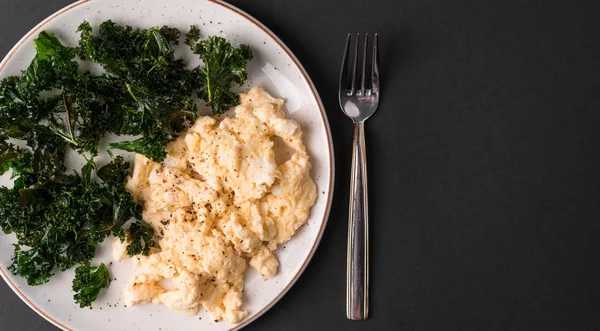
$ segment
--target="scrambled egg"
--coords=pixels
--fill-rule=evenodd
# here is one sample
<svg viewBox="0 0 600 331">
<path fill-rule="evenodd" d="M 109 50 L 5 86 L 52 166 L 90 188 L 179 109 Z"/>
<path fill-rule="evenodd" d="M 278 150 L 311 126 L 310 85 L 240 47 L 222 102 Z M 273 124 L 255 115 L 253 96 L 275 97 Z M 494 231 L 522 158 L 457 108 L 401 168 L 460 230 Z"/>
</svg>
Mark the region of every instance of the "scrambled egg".
<svg viewBox="0 0 600 331">
<path fill-rule="evenodd" d="M 272 97 L 260 88 L 255 87 L 240 96 L 240 105 L 235 108 L 235 116 L 219 120 L 208 116 L 199 118 L 192 127 L 167 146 L 168 155 L 162 165 L 139 154 L 135 156 L 134 170 L 125 187 L 144 206 L 143 219 L 152 225 L 158 235 L 159 247 L 150 256 L 134 256 L 134 266 L 140 272 L 125 286 L 125 304 L 129 306 L 144 303 L 163 304 L 173 309 L 195 314 L 202 305 L 216 321 L 223 319 L 235 324 L 248 314 L 242 310 L 243 275 L 249 263 L 265 280 L 276 274 L 279 263 L 272 250 L 289 240 L 298 228 L 306 222 L 310 208 L 316 200 L 316 187 L 309 175 L 310 165 L 299 126 L 295 121 L 286 118 L 281 108 L 284 101 Z M 275 163 L 273 136 L 278 136 L 295 152 L 290 159 L 281 164 Z M 126 250 L 117 238 L 113 251 L 115 258 L 120 259 Z"/>
</svg>

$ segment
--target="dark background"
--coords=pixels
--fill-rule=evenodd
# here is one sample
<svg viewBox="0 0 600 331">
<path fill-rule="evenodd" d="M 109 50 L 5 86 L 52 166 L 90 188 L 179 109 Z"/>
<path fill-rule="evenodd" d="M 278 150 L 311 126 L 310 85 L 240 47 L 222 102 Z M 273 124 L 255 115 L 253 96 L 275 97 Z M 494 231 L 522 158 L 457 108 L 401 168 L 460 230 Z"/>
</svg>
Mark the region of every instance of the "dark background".
<svg viewBox="0 0 600 331">
<path fill-rule="evenodd" d="M 240 0 L 231 2 L 260 20 L 283 40 L 305 66 L 323 99 L 333 131 L 336 161 L 336 192 L 329 224 L 314 258 L 294 288 L 276 305 L 246 330 L 594 330 L 600 328 L 600 249 L 599 156 L 600 130 L 600 43 L 599 3 L 595 1 L 556 1 L 480 0 L 292 1 Z M 345 279 L 348 183 L 351 152 L 352 126 L 337 105 L 337 78 L 346 32 L 378 32 L 380 36 L 383 97 L 377 114 L 367 122 L 371 224 L 371 318 L 365 322 L 350 322 L 345 319 Z M 0 57 L 4 55 L 30 28 L 70 1 L 0 0 Z M 0 330 L 57 330 L 19 300 L 4 282 L 0 282 Z"/>
</svg>

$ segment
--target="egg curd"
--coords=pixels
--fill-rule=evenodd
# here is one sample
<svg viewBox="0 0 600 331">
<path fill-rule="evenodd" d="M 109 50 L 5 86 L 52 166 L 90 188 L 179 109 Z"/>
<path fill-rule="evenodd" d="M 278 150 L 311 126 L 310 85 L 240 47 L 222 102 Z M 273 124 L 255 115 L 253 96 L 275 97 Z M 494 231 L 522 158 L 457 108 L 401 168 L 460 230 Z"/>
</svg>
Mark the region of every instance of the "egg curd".
<svg viewBox="0 0 600 331">
<path fill-rule="evenodd" d="M 273 252 L 279 245 L 289 240 L 299 227 L 307 221 L 310 208 L 316 201 L 316 186 L 309 174 L 311 167 L 298 123 L 286 117 L 282 110 L 283 100 L 272 97 L 261 88 L 255 87 L 240 96 L 240 105 L 235 108 L 235 117 L 228 117 L 221 120 L 208 116 L 199 118 L 186 132 L 166 147 L 168 156 L 161 165 L 139 154 L 135 155 L 134 170 L 126 185 L 127 189 L 144 208 L 143 219 L 154 227 L 159 245 L 150 256 L 135 256 L 133 260 L 137 275 L 127 283 L 124 294 L 126 306 L 144 303 L 163 304 L 173 309 L 196 314 L 202 305 L 215 321 L 224 319 L 231 323 L 237 323 L 248 314 L 242 309 L 244 282 L 243 276 L 248 264 L 266 280 L 277 273 L 279 262 Z M 275 159 L 273 136 L 278 136 L 295 152 L 290 159 L 278 165 Z M 117 259 L 124 257 L 124 245 L 117 239 L 114 244 L 113 256 Z"/>
</svg>

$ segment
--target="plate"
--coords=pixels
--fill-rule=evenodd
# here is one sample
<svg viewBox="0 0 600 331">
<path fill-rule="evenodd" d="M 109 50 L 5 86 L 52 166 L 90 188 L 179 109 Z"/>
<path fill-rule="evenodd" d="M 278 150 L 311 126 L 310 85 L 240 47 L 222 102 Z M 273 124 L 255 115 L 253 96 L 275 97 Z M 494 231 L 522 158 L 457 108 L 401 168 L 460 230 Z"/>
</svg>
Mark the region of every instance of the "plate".
<svg viewBox="0 0 600 331">
<path fill-rule="evenodd" d="M 71 289 L 73 270 L 58 273 L 45 285 L 29 287 L 24 280 L 11 274 L 7 269 L 11 262 L 14 235 L 0 235 L 0 274 L 20 298 L 48 321 L 65 330 L 209 330 L 237 330 L 250 323 L 270 308 L 289 290 L 305 268 L 315 251 L 326 224 L 333 193 L 334 165 L 332 139 L 326 115 L 319 97 L 308 75 L 291 51 L 267 28 L 251 16 L 228 4 L 216 1 L 180 0 L 175 1 L 153 0 L 136 1 L 128 0 L 83 0 L 67 6 L 40 23 L 21 39 L 0 64 L 0 78 L 18 74 L 25 69 L 35 54 L 32 41 L 42 29 L 56 33 L 63 43 L 75 45 L 78 37 L 75 31 L 84 19 L 96 27 L 103 21 L 110 19 L 116 22 L 142 28 L 167 25 L 176 27 L 186 32 L 191 24 L 197 24 L 201 30 L 202 36 L 221 35 L 233 43 L 246 43 L 252 47 L 256 58 L 249 64 L 249 79 L 245 87 L 261 85 L 271 94 L 286 100 L 285 111 L 289 117 L 300 123 L 312 165 L 311 174 L 316 183 L 319 194 L 306 226 L 301 227 L 294 237 L 276 252 L 281 265 L 277 276 L 265 281 L 250 267 L 245 275 L 244 308 L 250 314 L 237 325 L 212 321 L 204 310 L 193 316 L 171 310 L 164 306 L 148 304 L 125 308 L 122 297 L 125 282 L 134 275 L 130 260 L 112 264 L 110 271 L 115 280 L 90 309 L 81 309 L 73 301 Z M 95 263 L 112 261 L 109 238 L 98 247 Z M 0 185 L 7 185 L 11 182 L 6 174 L 0 178 Z M 189 61 L 194 55 L 186 51 Z"/>
</svg>

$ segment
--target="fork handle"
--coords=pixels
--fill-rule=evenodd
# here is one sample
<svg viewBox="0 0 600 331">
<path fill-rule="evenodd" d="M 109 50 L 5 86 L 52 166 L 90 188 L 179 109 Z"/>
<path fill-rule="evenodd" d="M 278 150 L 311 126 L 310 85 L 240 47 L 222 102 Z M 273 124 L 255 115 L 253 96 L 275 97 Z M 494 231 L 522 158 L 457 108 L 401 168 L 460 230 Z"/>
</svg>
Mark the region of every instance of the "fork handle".
<svg viewBox="0 0 600 331">
<path fill-rule="evenodd" d="M 351 320 L 365 320 L 368 316 L 369 261 L 368 246 L 368 207 L 367 184 L 366 150 L 365 145 L 364 122 L 359 123 L 354 123 L 354 131 L 352 161 L 350 192 L 349 223 L 347 258 L 347 318 Z"/>
</svg>

